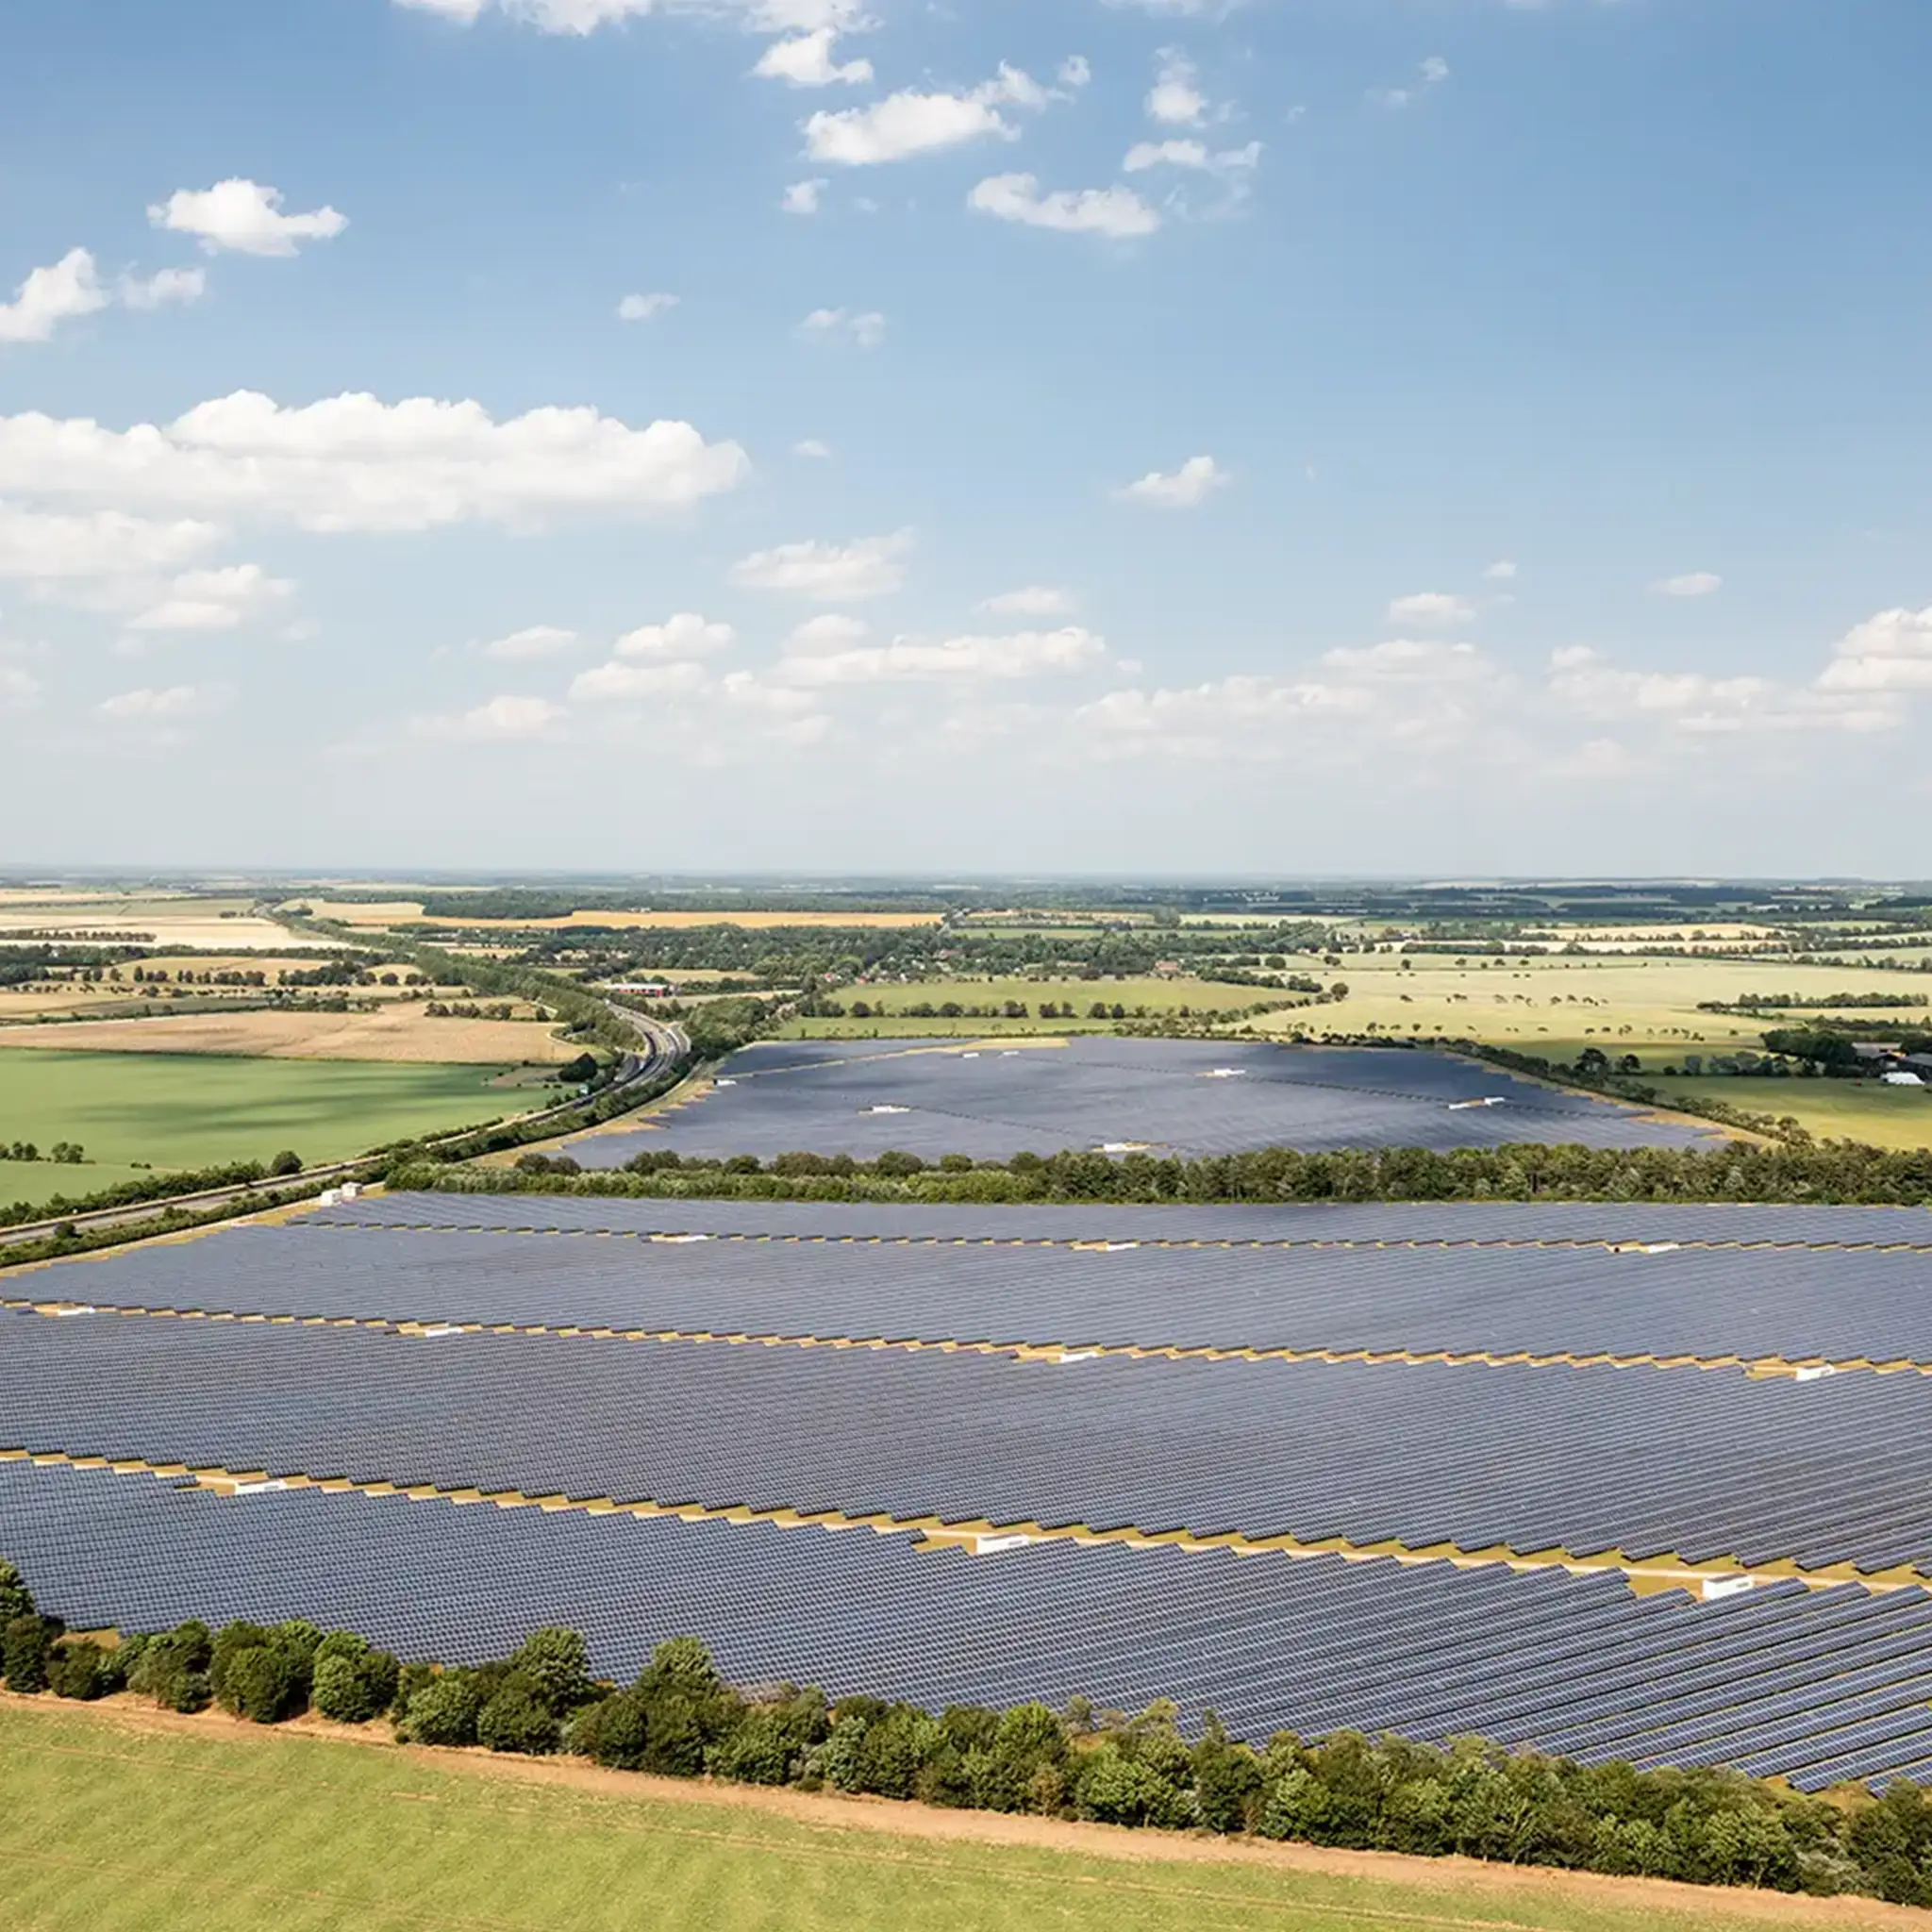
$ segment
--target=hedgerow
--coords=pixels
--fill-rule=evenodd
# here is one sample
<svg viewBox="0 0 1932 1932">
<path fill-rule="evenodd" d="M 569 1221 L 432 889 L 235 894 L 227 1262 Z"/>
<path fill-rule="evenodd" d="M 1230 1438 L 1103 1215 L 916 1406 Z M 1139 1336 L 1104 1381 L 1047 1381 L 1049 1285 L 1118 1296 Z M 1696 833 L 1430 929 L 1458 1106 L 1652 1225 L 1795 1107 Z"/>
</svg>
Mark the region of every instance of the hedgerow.
<svg viewBox="0 0 1932 1932">
<path fill-rule="evenodd" d="M 953 1154 L 932 1163 L 910 1153 L 888 1152 L 866 1163 L 846 1156 L 793 1151 L 764 1161 L 748 1154 L 717 1160 L 652 1150 L 617 1171 L 581 1171 L 570 1156 L 525 1156 L 514 1169 L 470 1169 L 402 1160 L 385 1175 L 391 1189 L 653 1198 L 708 1198 L 1009 1205 L 1096 1202 L 1207 1204 L 1407 1201 L 1529 1201 L 1932 1205 L 1932 1149 L 1891 1150 L 1838 1141 L 1813 1144 L 1727 1144 L 1696 1148 L 1620 1148 L 1531 1143 L 1481 1148 L 1386 1147 L 1310 1153 L 1282 1146 L 1197 1158 L 1135 1153 L 1120 1157 L 1074 1150 L 986 1162 Z"/>
<path fill-rule="evenodd" d="M 941 1806 L 1434 1856 L 1458 1854 L 1497 1861 L 1932 1905 L 1932 1803 L 1912 1784 L 1809 1799 L 1732 1771 L 1589 1766 L 1470 1738 L 1441 1747 L 1347 1731 L 1311 1740 L 1284 1732 L 1257 1744 L 1234 1739 L 1208 1714 L 1190 1738 L 1171 1702 L 1128 1716 L 1074 1700 L 1060 1713 L 1036 1703 L 1001 1710 L 956 1705 L 935 1714 L 909 1704 L 778 1685 L 747 1691 L 725 1682 L 702 1641 L 684 1636 L 659 1643 L 636 1681 L 623 1686 L 592 1680 L 580 1634 L 541 1628 L 507 1659 L 473 1666 L 402 1665 L 352 1632 L 323 1635 L 311 1624 L 186 1625 L 105 1646 L 36 1613 L 16 1571 L 0 1562 L 5 1663 L 9 1690 L 87 1700 L 125 1686 L 179 1711 L 205 1708 L 211 1695 L 242 1718 L 272 1724 L 308 1710 L 351 1724 L 389 1718 L 403 1741 L 540 1756 L 567 1751 L 612 1769 L 883 1796 Z"/>
</svg>

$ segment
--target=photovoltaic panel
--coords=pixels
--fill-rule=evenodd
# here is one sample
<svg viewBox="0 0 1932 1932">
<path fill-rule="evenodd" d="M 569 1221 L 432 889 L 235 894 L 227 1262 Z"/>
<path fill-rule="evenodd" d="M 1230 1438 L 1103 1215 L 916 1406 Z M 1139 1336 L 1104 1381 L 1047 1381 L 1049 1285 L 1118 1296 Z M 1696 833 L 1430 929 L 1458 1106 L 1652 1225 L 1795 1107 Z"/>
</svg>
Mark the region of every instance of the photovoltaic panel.
<svg viewBox="0 0 1932 1932">
<path fill-rule="evenodd" d="M 1932 1562 L 1932 1494 L 1923 1481 L 1924 1444 L 1932 1426 L 1932 1378 L 1911 1374 L 1756 1381 L 1740 1372 L 1099 1357 L 1062 1366 L 996 1355 L 459 1334 L 424 1340 L 373 1330 L 11 1313 L 0 1317 L 0 1439 L 7 1447 L 250 1471 L 678 1505 L 1269 1538 L 1597 1555 L 1884 1569 Z"/>
<path fill-rule="evenodd" d="M 874 1041 L 757 1043 L 731 1058 L 709 1094 L 666 1112 L 637 1131 L 589 1134 L 568 1143 L 572 1156 L 590 1168 L 615 1167 L 646 1149 L 712 1157 L 807 1151 L 871 1158 L 887 1150 L 992 1159 L 1021 1152 L 1145 1148 L 1199 1157 L 1279 1144 L 1315 1150 L 1410 1144 L 1443 1149 L 1530 1142 L 1684 1148 L 1719 1142 L 1718 1132 L 1661 1121 L 1629 1106 L 1532 1084 L 1472 1062 L 1427 1051 L 1289 1047 L 1273 1042 L 1155 1041 L 1090 1036 L 1028 1047 Z"/>
<path fill-rule="evenodd" d="M 1313 1203 L 1282 1205 L 1093 1204 L 1038 1206 L 577 1197 L 563 1194 L 377 1193 L 313 1211 L 307 1219 L 327 1224 L 525 1228 L 574 1231 L 732 1233 L 835 1239 L 917 1239 L 1247 1242 L 1403 1241 L 1489 1243 L 1729 1243 L 1841 1246 L 1932 1245 L 1932 1210 L 1920 1207 L 1537 1202 Z"/>
<path fill-rule="evenodd" d="M 401 1204 L 414 1222 L 389 1225 L 380 1218 L 226 1230 L 190 1243 L 137 1249 L 32 1276 L 22 1291 L 106 1306 L 377 1320 L 591 1326 L 656 1331 L 1143 1348 L 1557 1355 L 1932 1363 L 1932 1251 L 1778 1247 L 1608 1246 L 1032 1245 L 989 1241 L 746 1239 L 615 1239 L 508 1231 L 441 1231 L 423 1224 L 451 1212 L 489 1227 L 491 1208 L 521 1204 L 430 1195 Z"/>
<path fill-rule="evenodd" d="M 1613 1578 L 1153 1550 L 1033 1548 L 992 1558 L 919 1552 L 908 1539 L 752 1525 L 608 1519 L 300 1491 L 225 1498 L 133 1476 L 0 1463 L 0 1552 L 21 1565 L 44 1607 L 77 1627 L 163 1628 L 186 1618 L 310 1621 L 357 1630 L 403 1655 L 467 1663 L 505 1655 L 533 1628 L 551 1622 L 583 1629 L 598 1674 L 628 1681 L 665 1636 L 701 1634 L 732 1681 L 816 1683 L 835 1696 L 860 1690 L 926 1705 L 1063 1703 L 1076 1693 L 1127 1711 L 1173 1695 L 1190 1730 L 1212 1708 L 1238 1737 L 1388 1730 L 1433 1743 L 1473 1734 L 1599 1762 L 1621 1758 L 1645 1766 L 1726 1762 L 1813 1790 L 1840 1778 L 1883 1782 L 1926 1757 L 1932 1672 L 1932 1601 L 1919 1589 L 1876 1597 L 1854 1586 L 1815 1593 L 1793 1583 L 1704 1606 L 1677 1592 L 1639 1599 Z"/>
</svg>

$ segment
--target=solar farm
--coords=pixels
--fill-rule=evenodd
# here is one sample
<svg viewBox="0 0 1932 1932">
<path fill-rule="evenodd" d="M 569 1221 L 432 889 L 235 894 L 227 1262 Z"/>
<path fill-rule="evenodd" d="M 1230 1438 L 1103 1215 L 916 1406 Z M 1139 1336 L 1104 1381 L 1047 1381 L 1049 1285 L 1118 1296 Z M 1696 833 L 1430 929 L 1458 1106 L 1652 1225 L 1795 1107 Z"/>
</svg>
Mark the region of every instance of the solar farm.
<svg viewBox="0 0 1932 1932">
<path fill-rule="evenodd" d="M 734 1680 L 993 1706 L 1082 1695 L 1127 1710 L 1171 1695 L 1191 1727 L 1211 1708 L 1237 1736 L 1385 1729 L 1431 1742 L 1474 1734 L 1597 1761 L 1736 1766 L 1807 1789 L 1932 1776 L 1932 1508 L 1922 1457 L 1932 1416 L 1932 1213 L 1900 1208 L 1511 1205 L 973 1208 L 397 1193 L 0 1277 L 0 1547 L 75 1627 L 303 1616 L 452 1663 L 500 1655 L 546 1622 L 582 1628 L 599 1672 L 627 1677 L 664 1635 L 700 1633 Z"/>
<path fill-rule="evenodd" d="M 994 1041 L 940 1046 L 878 1041 L 756 1042 L 728 1060 L 707 1092 L 633 1130 L 591 1135 L 571 1142 L 567 1151 L 586 1168 L 618 1167 L 640 1153 L 668 1150 L 688 1158 L 770 1157 L 797 1149 L 870 1159 L 890 1149 L 933 1158 L 958 1153 L 979 1160 L 1075 1150 L 1212 1156 L 1279 1144 L 1313 1151 L 1395 1145 L 1446 1149 L 1521 1143 L 1690 1147 L 1717 1141 L 1716 1131 L 1657 1118 L 1626 1105 L 1539 1086 L 1449 1055 L 1411 1050 L 1289 1047 L 1259 1040 L 1194 1041 L 1082 1037 L 1010 1048 Z"/>
</svg>

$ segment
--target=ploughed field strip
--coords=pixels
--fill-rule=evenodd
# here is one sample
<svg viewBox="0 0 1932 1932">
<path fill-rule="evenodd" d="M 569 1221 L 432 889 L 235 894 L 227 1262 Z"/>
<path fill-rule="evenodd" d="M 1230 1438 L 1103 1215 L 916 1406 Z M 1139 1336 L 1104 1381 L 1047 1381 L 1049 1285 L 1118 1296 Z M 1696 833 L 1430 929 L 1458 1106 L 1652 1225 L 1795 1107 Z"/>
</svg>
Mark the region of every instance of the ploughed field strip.
<svg viewBox="0 0 1932 1932">
<path fill-rule="evenodd" d="M 860 1518 L 905 1524 L 1473 1553 L 1504 1553 L 1865 1574 L 1894 1583 L 1932 1569 L 1932 1493 L 1924 1477 L 1932 1380 L 1919 1375 L 1757 1379 L 1736 1368 L 1691 1374 L 1636 1369 L 1099 1357 L 1061 1363 L 972 1352 L 741 1347 L 645 1341 L 615 1347 L 551 1335 L 398 1334 L 365 1328 L 38 1315 L 0 1313 L 0 1446 L 13 1451 L 533 1497 Z"/>
<path fill-rule="evenodd" d="M 887 1150 L 992 1159 L 1076 1149 L 1213 1156 L 1278 1144 L 1317 1151 L 1410 1144 L 1440 1149 L 1530 1142 L 1613 1147 L 1687 1147 L 1719 1142 L 1719 1133 L 1658 1120 L 1628 1106 L 1541 1087 L 1450 1056 L 1405 1050 L 1290 1048 L 1263 1041 L 1201 1042 L 1079 1037 L 1058 1046 L 966 1048 L 874 1041 L 758 1043 L 732 1057 L 713 1090 L 633 1132 L 588 1135 L 567 1143 L 574 1158 L 590 1168 L 617 1167 L 640 1152 L 668 1149 L 689 1156 L 775 1155 L 794 1150 L 871 1158 Z"/>
<path fill-rule="evenodd" d="M 991 1207 L 942 1203 L 861 1203 L 403 1191 L 370 1195 L 308 1213 L 304 1224 L 643 1235 L 697 1233 L 808 1241 L 940 1241 L 992 1243 L 1133 1242 L 1210 1246 L 1356 1244 L 1612 1246 L 1666 1245 L 1840 1248 L 1932 1248 L 1932 1212 L 1923 1208 L 1716 1204 L 1425 1202 L 1262 1205 L 1111 1204 Z"/>
<path fill-rule="evenodd" d="M 1898 1248 L 1830 1252 L 1792 1246 L 1399 1244 L 1237 1245 L 736 1238 L 686 1232 L 639 1240 L 421 1226 L 422 1216 L 524 1207 L 515 1199 L 425 1196 L 371 1204 L 388 1216 L 242 1228 L 0 1280 L 0 1301 L 124 1309 L 599 1331 L 629 1336 L 838 1340 L 1042 1348 L 1714 1363 L 1932 1366 L 1932 1251 Z M 684 1204 L 564 1202 L 565 1207 L 667 1208 L 682 1220 Z"/>
<path fill-rule="evenodd" d="M 467 1663 L 503 1655 L 545 1622 L 582 1628 L 597 1673 L 627 1680 L 665 1634 L 702 1631 L 728 1677 L 744 1684 L 791 1681 L 942 1705 L 1063 1702 L 1076 1692 L 1125 1710 L 1172 1694 L 1191 1727 L 1211 1707 L 1240 1736 L 1355 1727 L 1441 1742 L 1469 1733 L 1605 1762 L 1729 1764 L 1806 1789 L 1932 1774 L 1932 1602 L 1917 1588 L 1878 1597 L 1854 1585 L 1816 1593 L 1793 1583 L 1704 1605 L 1678 1591 L 1637 1598 L 1616 1578 L 1318 1559 L 1291 1563 L 1212 1553 L 1041 1546 L 990 1559 L 923 1550 L 904 1538 L 471 1507 L 305 1491 L 225 1497 L 131 1475 L 0 1463 L 0 1543 L 28 1573 L 42 1605 L 75 1627 L 160 1628 L 189 1617 L 272 1621 L 293 1615 L 357 1629 L 404 1655 Z"/>
</svg>

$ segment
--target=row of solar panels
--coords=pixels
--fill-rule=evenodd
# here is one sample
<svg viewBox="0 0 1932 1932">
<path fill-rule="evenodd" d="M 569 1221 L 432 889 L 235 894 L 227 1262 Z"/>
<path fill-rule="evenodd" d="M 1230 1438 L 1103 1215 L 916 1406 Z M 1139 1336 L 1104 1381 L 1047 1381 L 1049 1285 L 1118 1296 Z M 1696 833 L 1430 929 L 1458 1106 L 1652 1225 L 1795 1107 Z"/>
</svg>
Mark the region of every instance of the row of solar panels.
<svg viewBox="0 0 1932 1932">
<path fill-rule="evenodd" d="M 223 1231 L 188 1245 L 139 1249 L 22 1283 L 14 1297 L 58 1293 L 102 1306 L 405 1321 L 603 1326 L 657 1331 L 1116 1347 L 1557 1355 L 1932 1363 L 1932 1253 L 1711 1248 L 1619 1254 L 1603 1248 L 1033 1247 L 999 1243 L 927 1245 L 701 1238 L 627 1241 L 339 1224 Z"/>
<path fill-rule="evenodd" d="M 578 1197 L 564 1195 L 397 1192 L 366 1196 L 310 1215 L 320 1224 L 630 1233 L 690 1232 L 838 1240 L 947 1240 L 975 1241 L 1358 1242 L 1624 1244 L 1716 1243 L 1838 1247 L 1902 1246 L 1932 1249 L 1932 1211 L 1925 1208 L 1728 1204 L 1432 1202 L 1267 1205 L 1145 1205 L 998 1206 Z"/>
<path fill-rule="evenodd" d="M 1740 1372 L 1189 1360 L 1105 1357 L 1057 1365 L 1001 1355 L 456 1334 L 424 1340 L 362 1328 L 257 1325 L 103 1315 L 72 1319 L 0 1314 L 0 1447 L 577 1497 L 1214 1535 L 1590 1552 L 1879 1569 L 1932 1563 L 1932 1494 L 1924 1482 L 1924 1445 L 1932 1427 L 1932 1378 L 1915 1374 L 1757 1380 Z"/>
<path fill-rule="evenodd" d="M 1599 1761 L 1685 1765 L 1725 1762 L 1807 1789 L 1932 1774 L 1932 1601 L 1919 1589 L 1874 1596 L 1854 1586 L 1815 1593 L 1794 1583 L 1705 1606 L 1677 1593 L 1637 1599 L 1616 1578 L 1232 1555 L 1036 1546 L 991 1558 L 920 1552 L 906 1537 L 554 1514 L 299 1491 L 225 1499 L 130 1475 L 0 1463 L 0 1552 L 21 1565 L 45 1607 L 79 1627 L 160 1628 L 186 1618 L 308 1619 L 357 1629 L 405 1655 L 468 1662 L 508 1653 L 533 1626 L 561 1622 L 585 1631 L 599 1673 L 626 1679 L 665 1635 L 701 1634 L 735 1682 L 816 1682 L 835 1695 L 863 1690 L 926 1704 L 1064 1702 L 1075 1692 L 1124 1710 L 1173 1695 L 1191 1727 L 1211 1708 L 1241 1737 L 1360 1727 L 1440 1741 L 1470 1733 Z"/>
</svg>

